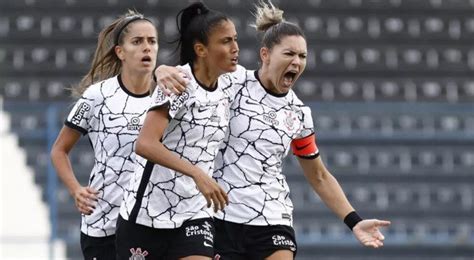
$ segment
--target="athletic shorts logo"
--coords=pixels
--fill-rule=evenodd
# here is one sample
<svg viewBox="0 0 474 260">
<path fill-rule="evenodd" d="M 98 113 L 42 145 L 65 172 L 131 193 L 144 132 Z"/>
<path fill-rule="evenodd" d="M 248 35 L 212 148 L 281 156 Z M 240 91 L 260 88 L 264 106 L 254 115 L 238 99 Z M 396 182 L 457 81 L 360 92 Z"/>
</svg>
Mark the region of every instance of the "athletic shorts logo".
<svg viewBox="0 0 474 260">
<path fill-rule="evenodd" d="M 141 248 L 135 248 L 137 249 L 131 248 L 130 247 L 131 257 L 128 259 L 133 260 L 143 260 L 147 259 L 145 258 L 148 254 L 149 253 L 145 250 L 143 250 L 143 253 Z"/>
<path fill-rule="evenodd" d="M 90 105 L 85 102 L 82 102 L 78 107 L 74 115 L 71 120 L 71 124 L 72 123 L 76 125 L 80 125 L 80 123 L 84 117 L 84 114 L 89 111 L 90 111 L 91 107 Z"/>
<path fill-rule="evenodd" d="M 187 226 L 185 229 L 185 233 L 187 237 L 196 236 L 202 236 L 203 240 L 203 245 L 206 247 L 213 247 L 213 237 L 214 235 L 212 229 L 213 226 L 207 221 L 204 221 L 204 223 L 200 225 L 195 225 Z"/>
<path fill-rule="evenodd" d="M 279 246 L 283 246 L 287 247 L 292 251 L 296 251 L 296 247 L 294 242 L 290 239 L 282 235 L 273 235 L 272 237 L 273 243 L 274 245 Z"/>
</svg>

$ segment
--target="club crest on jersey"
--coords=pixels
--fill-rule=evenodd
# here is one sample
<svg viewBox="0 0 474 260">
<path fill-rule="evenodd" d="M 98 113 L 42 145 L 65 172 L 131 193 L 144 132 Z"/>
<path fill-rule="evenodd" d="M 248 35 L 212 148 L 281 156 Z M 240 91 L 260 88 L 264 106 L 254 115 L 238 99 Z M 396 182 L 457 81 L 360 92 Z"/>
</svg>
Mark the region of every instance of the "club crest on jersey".
<svg viewBox="0 0 474 260">
<path fill-rule="evenodd" d="M 145 250 L 141 251 L 143 250 L 140 248 L 135 248 L 137 249 L 131 248 L 130 247 L 131 257 L 128 259 L 133 260 L 143 260 L 147 259 L 145 258 L 148 254 L 149 253 Z"/>
<path fill-rule="evenodd" d="M 141 127 L 140 122 L 140 118 L 138 117 L 132 117 L 130 121 L 127 126 L 128 130 L 140 130 Z"/>
<path fill-rule="evenodd" d="M 226 121 L 230 119 L 230 111 L 229 102 L 226 98 L 223 102 L 223 104 L 225 112 L 224 117 Z"/>
<path fill-rule="evenodd" d="M 276 119 L 277 115 L 275 111 L 271 110 L 271 111 L 263 115 L 263 120 L 275 126 L 278 126 L 279 124 L 278 120 Z"/>
<path fill-rule="evenodd" d="M 210 121 L 213 122 L 219 122 L 220 120 L 220 116 L 218 114 L 218 109 L 216 108 L 214 108 L 212 112 L 212 114 L 210 118 Z"/>
<path fill-rule="evenodd" d="M 285 111 L 286 118 L 284 120 L 284 124 L 286 128 L 290 131 L 292 131 L 294 128 L 294 123 L 297 119 L 294 117 L 292 112 L 290 111 Z"/>
<path fill-rule="evenodd" d="M 89 111 L 90 111 L 91 107 L 90 105 L 85 102 L 82 102 L 78 107 L 74 115 L 71 120 L 71 124 L 72 123 L 76 125 L 79 125 L 81 121 L 84 117 L 84 114 Z"/>
</svg>

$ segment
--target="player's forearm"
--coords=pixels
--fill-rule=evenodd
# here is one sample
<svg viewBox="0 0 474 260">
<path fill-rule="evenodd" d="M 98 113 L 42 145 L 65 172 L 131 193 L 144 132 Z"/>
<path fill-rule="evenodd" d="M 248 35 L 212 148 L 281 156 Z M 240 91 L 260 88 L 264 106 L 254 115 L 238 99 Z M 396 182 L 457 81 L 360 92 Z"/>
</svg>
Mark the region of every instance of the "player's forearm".
<svg viewBox="0 0 474 260">
<path fill-rule="evenodd" d="M 327 206 L 342 220 L 343 220 L 346 215 L 355 210 L 354 209 L 349 202 L 337 180 L 328 172 L 318 178 L 315 174 L 306 177 L 310 180 L 311 185 L 316 192 Z"/>
<path fill-rule="evenodd" d="M 73 172 L 72 166 L 67 153 L 59 151 L 58 149 L 53 148 L 51 152 L 51 159 L 54 167 L 58 176 L 68 189 L 71 194 L 76 190 L 81 187 L 80 183 L 78 181 Z"/>
</svg>

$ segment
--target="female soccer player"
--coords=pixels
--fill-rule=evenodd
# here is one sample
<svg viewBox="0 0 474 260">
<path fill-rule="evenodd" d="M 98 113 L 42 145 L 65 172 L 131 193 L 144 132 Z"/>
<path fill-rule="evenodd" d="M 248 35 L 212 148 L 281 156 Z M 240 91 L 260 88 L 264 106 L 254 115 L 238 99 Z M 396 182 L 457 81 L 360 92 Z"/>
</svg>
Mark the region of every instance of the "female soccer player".
<svg viewBox="0 0 474 260">
<path fill-rule="evenodd" d="M 137 167 L 129 188 L 125 193 L 117 229 L 117 246 L 119 259 L 131 259 L 143 255 L 151 259 L 211 259 L 214 255 L 214 228 L 210 206 L 214 204 L 214 210 L 223 209 L 227 201 L 227 195 L 212 178 L 214 160 L 227 129 L 229 118 L 229 105 L 235 97 L 230 88 L 230 77 L 223 73 L 235 71 L 237 65 L 238 49 L 234 24 L 225 15 L 208 9 L 203 3 L 194 3 L 182 10 L 177 17 L 180 36 L 179 43 L 181 68 L 190 75 L 189 83 L 186 91 L 179 95 L 166 96 L 160 88 L 156 88 L 152 97 L 152 103 L 137 142 L 137 154 L 144 157 L 145 169 Z"/>
<path fill-rule="evenodd" d="M 218 212 L 215 217 L 216 237 L 215 250 L 221 259 L 293 259 L 297 248 L 292 222 L 293 205 L 289 197 L 289 188 L 281 169 L 283 159 L 291 148 L 298 159 L 306 177 L 313 188 L 325 203 L 352 229 L 355 236 L 364 246 L 379 247 L 383 245 L 383 237 L 378 228 L 389 225 L 389 221 L 375 220 L 362 220 L 351 206 L 337 181 L 326 168 L 320 158 L 312 122 L 311 110 L 302 103 L 291 89 L 295 82 L 304 70 L 306 63 L 307 47 L 305 37 L 301 29 L 296 25 L 283 20 L 282 11 L 271 5 L 261 4 L 257 9 L 256 29 L 263 33 L 262 46 L 260 50 L 261 66 L 258 71 L 243 71 L 239 69 L 233 74 L 237 95 L 231 106 L 231 117 L 227 137 L 216 159 L 214 177 L 228 194 L 229 204 L 223 212 Z M 159 84 L 168 86 L 172 83 L 170 79 L 180 82 L 175 70 L 172 76 L 160 75 Z"/>
<path fill-rule="evenodd" d="M 100 34 L 91 69 L 76 88 L 75 93 L 81 96 L 70 113 L 52 148 L 51 157 L 57 173 L 74 198 L 76 206 L 82 214 L 81 235 L 81 247 L 85 259 L 115 259 L 115 229 L 124 190 L 134 169 L 136 157 L 134 145 L 150 103 L 149 90 L 153 84 L 152 73 L 155 67 L 158 48 L 157 39 L 157 31 L 152 22 L 139 13 L 130 11 L 102 30 Z M 88 186 L 81 186 L 74 174 L 68 155 L 71 150 L 82 135 L 88 135 L 95 155 L 95 163 L 90 175 Z"/>
</svg>

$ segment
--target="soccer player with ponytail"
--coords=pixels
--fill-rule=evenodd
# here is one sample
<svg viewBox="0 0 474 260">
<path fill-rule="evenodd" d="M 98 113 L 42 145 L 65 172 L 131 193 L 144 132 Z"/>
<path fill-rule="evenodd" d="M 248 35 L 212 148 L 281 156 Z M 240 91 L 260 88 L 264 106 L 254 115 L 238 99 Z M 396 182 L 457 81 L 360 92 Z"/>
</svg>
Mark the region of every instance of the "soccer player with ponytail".
<svg viewBox="0 0 474 260">
<path fill-rule="evenodd" d="M 227 204 L 227 195 L 212 177 L 215 157 L 227 131 L 229 119 L 229 106 L 235 95 L 231 88 L 232 84 L 228 73 L 236 70 L 239 49 L 236 40 L 237 34 L 234 25 L 226 15 L 209 9 L 203 3 L 194 3 L 183 9 L 178 15 L 180 67 L 190 77 L 186 91 L 178 95 L 167 96 L 161 88 L 155 88 L 152 97 L 152 102 L 138 139 L 136 148 L 137 154 L 143 157 L 145 168 L 137 167 L 131 181 L 129 189 L 125 193 L 117 229 L 118 259 L 134 259 L 143 255 L 148 259 L 211 259 L 214 255 L 214 236 L 213 211 L 222 210 Z"/>
<path fill-rule="evenodd" d="M 51 157 L 57 173 L 73 197 L 77 208 L 82 215 L 81 232 L 81 247 L 85 259 L 115 259 L 115 237 L 116 223 L 124 191 L 135 168 L 136 155 L 134 145 L 150 102 L 149 89 L 155 85 L 151 75 L 155 68 L 158 49 L 158 37 L 156 28 L 151 21 L 138 12 L 131 11 L 119 18 L 102 30 L 99 35 L 97 46 L 90 71 L 73 90 L 75 95 L 79 98 L 69 115 L 52 148 Z M 95 158 L 88 185 L 83 187 L 75 177 L 68 154 L 82 135 L 87 135 L 92 146 Z"/>
</svg>

